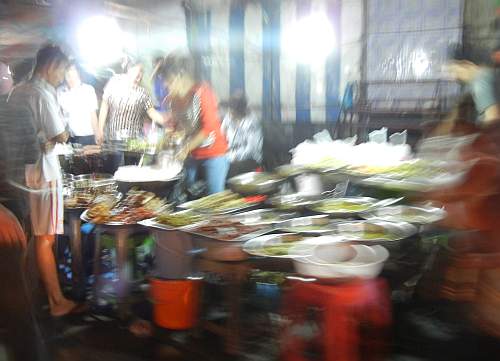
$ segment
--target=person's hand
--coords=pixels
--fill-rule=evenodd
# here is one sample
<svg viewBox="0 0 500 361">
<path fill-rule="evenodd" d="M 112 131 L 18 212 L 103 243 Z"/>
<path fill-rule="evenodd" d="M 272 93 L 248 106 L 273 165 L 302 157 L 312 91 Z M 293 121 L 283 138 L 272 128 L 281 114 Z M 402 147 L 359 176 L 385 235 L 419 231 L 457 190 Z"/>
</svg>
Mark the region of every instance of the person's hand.
<svg viewBox="0 0 500 361">
<path fill-rule="evenodd" d="M 96 135 L 95 133 L 95 141 L 97 145 L 102 145 L 103 141 L 104 141 L 103 132 L 99 131 Z"/>
<path fill-rule="evenodd" d="M 42 152 L 47 153 L 51 151 L 55 146 L 55 142 L 49 141 L 42 144 L 41 147 Z"/>
<path fill-rule="evenodd" d="M 17 219 L 8 209 L 1 205 L 0 206 L 0 246 L 19 247 L 26 249 L 26 236 L 22 228 Z"/>
<path fill-rule="evenodd" d="M 187 158 L 190 152 L 188 147 L 186 146 L 185 145 L 176 155 L 176 159 L 182 162 Z"/>
</svg>

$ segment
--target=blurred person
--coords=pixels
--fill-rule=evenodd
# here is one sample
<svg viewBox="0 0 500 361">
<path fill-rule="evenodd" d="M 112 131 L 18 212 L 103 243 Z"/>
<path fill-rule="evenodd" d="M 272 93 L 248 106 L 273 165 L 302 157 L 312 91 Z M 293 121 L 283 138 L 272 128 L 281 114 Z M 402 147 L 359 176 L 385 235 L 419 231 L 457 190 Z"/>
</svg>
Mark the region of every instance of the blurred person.
<svg viewBox="0 0 500 361">
<path fill-rule="evenodd" d="M 453 78 L 465 85 L 465 92 L 470 94 L 473 98 L 477 114 L 478 119 L 481 124 L 488 124 L 500 119 L 500 112 L 498 95 L 496 89 L 496 84 L 495 73 L 492 67 L 489 66 L 490 61 L 484 61 L 477 56 L 474 56 L 468 49 L 461 46 L 456 46 L 451 49 L 447 70 Z"/>
<path fill-rule="evenodd" d="M 97 139 L 98 145 L 105 140 L 116 140 L 141 137 L 143 134 L 144 120 L 148 117 L 154 122 L 158 124 L 163 125 L 165 121 L 163 116 L 154 108 L 152 100 L 145 88 L 140 85 L 143 77 L 143 63 L 140 61 L 129 60 L 125 66 L 126 73 L 113 76 L 105 87 L 99 115 L 99 131 Z"/>
<path fill-rule="evenodd" d="M 76 64 L 72 63 L 69 67 L 65 75 L 65 83 L 58 91 L 58 99 L 68 124 L 71 137 L 69 141 L 83 145 L 91 145 L 96 144 L 96 136 L 99 132 L 97 115 L 98 103 L 96 94 L 94 88 L 90 85 L 82 82 L 78 68 Z"/>
<path fill-rule="evenodd" d="M 165 112 L 168 111 L 168 102 L 166 101 L 168 94 L 168 89 L 165 85 L 164 80 L 159 72 L 161 68 L 163 61 L 163 56 L 158 56 L 153 59 L 153 71 L 150 80 L 152 84 L 153 92 L 155 100 L 155 109 L 161 112 Z"/>
<path fill-rule="evenodd" d="M 7 97 L 13 84 L 11 73 L 6 65 L 0 62 L 0 79 L 5 80 L 0 89 L 0 272 L 2 279 L 0 286 L 0 327 L 7 327 L 6 340 L 8 360 L 46 360 L 47 356 L 35 315 L 30 289 L 25 275 L 29 272 L 25 261 L 27 244 L 27 237 L 22 225 L 27 214 L 26 206 L 23 195 L 9 185 L 9 181 L 16 183 L 23 183 L 25 165 L 36 162 L 40 151 L 37 140 L 35 130 L 31 122 L 29 113 L 15 112 L 7 105 Z"/>
<path fill-rule="evenodd" d="M 228 178 L 244 173 L 254 171 L 259 167 L 262 161 L 262 146 L 263 142 L 262 129 L 261 125 L 255 114 L 248 108 L 247 99 L 244 93 L 240 91 L 231 96 L 229 103 L 229 109 L 222 122 L 222 130 L 227 140 L 229 146 L 228 155 L 230 163 Z"/>
<path fill-rule="evenodd" d="M 41 277 L 47 292 L 50 310 L 50 314 L 55 317 L 81 312 L 82 307 L 64 296 L 59 285 L 53 248 L 56 236 L 63 233 L 63 217 L 62 178 L 59 160 L 54 150 L 55 143 L 66 143 L 68 136 L 57 99 L 56 88 L 62 83 L 70 60 L 58 46 L 49 45 L 40 49 L 37 54 L 32 78 L 28 81 L 17 86 L 12 90 L 8 100 L 8 106 L 24 114 L 29 113 L 31 125 L 35 129 L 36 139 L 35 144 L 39 145 L 40 151 L 36 162 L 25 165 L 25 183 L 29 190 L 29 210 L 32 232 L 35 238 L 35 242 L 37 262 Z"/>
<path fill-rule="evenodd" d="M 222 133 L 215 94 L 208 84 L 197 81 L 195 71 L 193 59 L 189 56 L 169 55 L 165 60 L 160 73 L 164 80 L 170 92 L 169 97 L 173 119 L 176 125 L 176 130 L 184 133 L 185 142 L 177 156 L 180 160 L 185 161 L 186 173 L 186 181 L 188 188 L 196 182 L 199 170 L 203 169 L 209 194 L 218 193 L 224 190 L 229 164 L 226 152 L 228 148 L 227 141 Z"/>
</svg>

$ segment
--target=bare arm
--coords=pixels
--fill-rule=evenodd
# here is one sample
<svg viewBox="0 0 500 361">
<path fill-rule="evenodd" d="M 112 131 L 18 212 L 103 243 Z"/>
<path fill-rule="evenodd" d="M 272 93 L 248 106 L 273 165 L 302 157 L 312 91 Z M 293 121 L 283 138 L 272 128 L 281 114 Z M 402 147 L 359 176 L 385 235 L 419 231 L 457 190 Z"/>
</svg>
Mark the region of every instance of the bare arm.
<svg viewBox="0 0 500 361">
<path fill-rule="evenodd" d="M 99 133 L 99 122 L 96 111 L 92 111 L 91 114 L 91 123 L 94 134 L 96 138 Z"/>
<path fill-rule="evenodd" d="M 193 150 L 197 148 L 204 142 L 207 137 L 203 131 L 199 131 L 194 137 L 190 139 L 188 143 L 182 149 L 177 156 L 180 160 L 184 160 Z"/>
<path fill-rule="evenodd" d="M 491 124 L 495 122 L 500 120 L 500 110 L 498 105 L 494 104 L 486 109 L 484 115 L 483 123 L 486 124 Z"/>
<path fill-rule="evenodd" d="M 156 123 L 162 126 L 166 125 L 165 124 L 165 120 L 162 114 L 152 107 L 147 110 L 147 113 L 151 120 Z"/>
<path fill-rule="evenodd" d="M 104 130 L 108 114 L 109 108 L 107 101 L 103 99 L 100 110 L 99 114 L 98 125 L 98 132 L 96 133 L 97 139 L 97 143 L 99 144 L 103 142 L 104 134 Z"/>
</svg>

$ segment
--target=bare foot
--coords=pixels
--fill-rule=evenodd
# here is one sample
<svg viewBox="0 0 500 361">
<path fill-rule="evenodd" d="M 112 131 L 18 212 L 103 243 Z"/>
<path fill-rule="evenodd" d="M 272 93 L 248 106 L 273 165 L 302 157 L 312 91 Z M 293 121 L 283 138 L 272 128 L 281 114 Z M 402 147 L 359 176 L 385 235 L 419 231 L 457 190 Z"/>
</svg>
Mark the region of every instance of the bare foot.
<svg viewBox="0 0 500 361">
<path fill-rule="evenodd" d="M 77 307 L 77 303 L 76 303 L 65 298 L 63 298 L 60 302 L 56 303 L 50 305 L 50 312 L 53 317 L 60 317 L 66 315 L 70 313 Z"/>
</svg>

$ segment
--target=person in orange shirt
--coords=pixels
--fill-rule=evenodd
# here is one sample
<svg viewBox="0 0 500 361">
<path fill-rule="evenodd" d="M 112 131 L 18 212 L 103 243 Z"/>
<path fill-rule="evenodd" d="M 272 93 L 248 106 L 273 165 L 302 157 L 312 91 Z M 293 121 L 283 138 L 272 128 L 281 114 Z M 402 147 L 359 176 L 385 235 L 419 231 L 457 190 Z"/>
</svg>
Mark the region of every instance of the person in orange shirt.
<svg viewBox="0 0 500 361">
<path fill-rule="evenodd" d="M 208 84 L 196 80 L 193 60 L 190 56 L 169 55 L 164 60 L 161 70 L 161 75 L 169 90 L 170 107 L 177 131 L 184 133 L 185 139 L 184 145 L 178 154 L 178 158 L 185 161 L 187 186 L 189 187 L 195 183 L 200 169 L 204 170 L 207 185 L 208 193 L 211 194 L 223 191 L 229 167 L 229 161 L 226 154 L 228 149 L 227 141 L 221 130 L 221 122 L 218 115 L 216 95 Z"/>
</svg>

